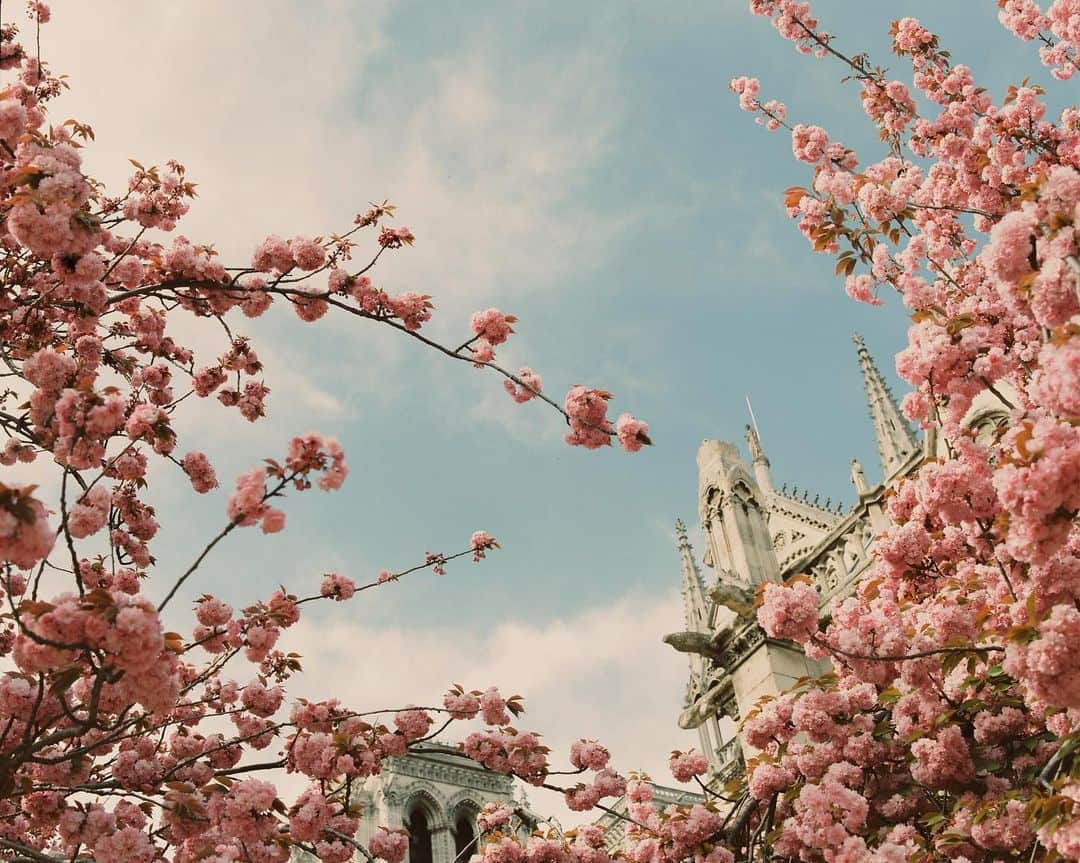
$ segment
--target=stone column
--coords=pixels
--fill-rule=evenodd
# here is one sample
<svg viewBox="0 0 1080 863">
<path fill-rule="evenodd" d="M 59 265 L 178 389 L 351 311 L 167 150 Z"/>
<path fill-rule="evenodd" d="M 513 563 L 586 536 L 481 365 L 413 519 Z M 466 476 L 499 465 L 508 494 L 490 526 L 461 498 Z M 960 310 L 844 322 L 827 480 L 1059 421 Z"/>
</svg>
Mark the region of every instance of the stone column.
<svg viewBox="0 0 1080 863">
<path fill-rule="evenodd" d="M 455 850 L 452 832 L 444 817 L 439 824 L 433 826 L 431 831 L 433 863 L 453 863 L 455 856 Z"/>
</svg>

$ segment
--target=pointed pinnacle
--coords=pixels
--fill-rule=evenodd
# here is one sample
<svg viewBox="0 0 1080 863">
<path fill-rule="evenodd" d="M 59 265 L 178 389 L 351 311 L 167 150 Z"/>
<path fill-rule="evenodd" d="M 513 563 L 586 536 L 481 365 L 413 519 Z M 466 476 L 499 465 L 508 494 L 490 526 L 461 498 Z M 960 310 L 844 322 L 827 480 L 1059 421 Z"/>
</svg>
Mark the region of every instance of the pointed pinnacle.
<svg viewBox="0 0 1080 863">
<path fill-rule="evenodd" d="M 704 625 L 708 618 L 708 605 L 705 596 L 705 586 L 693 554 L 692 548 L 687 537 L 685 524 L 679 518 L 676 522 L 677 543 L 682 565 L 682 592 L 684 597 L 686 621 L 688 630 L 695 630 Z"/>
<path fill-rule="evenodd" d="M 853 341 L 856 347 L 870 415 L 883 472 L 886 478 L 892 475 L 918 448 L 915 436 L 895 401 L 887 383 L 874 362 L 860 334 L 853 332 Z"/>
</svg>

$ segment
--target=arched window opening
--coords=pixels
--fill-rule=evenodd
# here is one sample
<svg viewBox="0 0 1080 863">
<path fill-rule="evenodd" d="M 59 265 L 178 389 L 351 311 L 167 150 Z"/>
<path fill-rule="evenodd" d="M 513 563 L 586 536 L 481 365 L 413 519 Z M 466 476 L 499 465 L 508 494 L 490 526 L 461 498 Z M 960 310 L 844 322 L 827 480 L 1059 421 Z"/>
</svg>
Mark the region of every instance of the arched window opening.
<svg viewBox="0 0 1080 863">
<path fill-rule="evenodd" d="M 407 826 L 409 837 L 409 863 L 433 863 L 433 854 L 432 837 L 430 820 L 426 811 L 421 805 L 416 805 L 411 810 L 408 817 Z"/>
<path fill-rule="evenodd" d="M 455 849 L 455 863 L 466 863 L 472 855 L 477 852 L 476 843 L 476 835 L 472 817 L 467 810 L 461 810 L 457 815 L 453 828 L 453 834 Z"/>
</svg>

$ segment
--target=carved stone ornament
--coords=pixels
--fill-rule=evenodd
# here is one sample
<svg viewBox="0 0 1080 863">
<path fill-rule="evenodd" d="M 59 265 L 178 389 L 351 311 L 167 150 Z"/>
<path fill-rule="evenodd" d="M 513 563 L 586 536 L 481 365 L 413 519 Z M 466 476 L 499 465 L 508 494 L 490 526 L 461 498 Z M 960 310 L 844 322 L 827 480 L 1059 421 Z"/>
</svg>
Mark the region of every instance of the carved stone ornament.
<svg viewBox="0 0 1080 863">
<path fill-rule="evenodd" d="M 742 620 L 750 620 L 755 618 L 756 614 L 754 592 L 748 588 L 729 580 L 724 580 L 711 588 L 708 595 L 714 602 L 731 610 Z M 721 576 L 728 575 L 730 579 L 735 577 L 725 573 Z"/>
<path fill-rule="evenodd" d="M 718 658 L 720 653 L 712 637 L 705 633 L 689 631 L 666 634 L 662 640 L 679 652 L 695 654 L 712 658 Z"/>
<path fill-rule="evenodd" d="M 738 666 L 765 641 L 765 633 L 754 620 L 729 636 L 721 647 L 722 655 L 718 661 L 719 665 L 729 672 Z"/>
</svg>

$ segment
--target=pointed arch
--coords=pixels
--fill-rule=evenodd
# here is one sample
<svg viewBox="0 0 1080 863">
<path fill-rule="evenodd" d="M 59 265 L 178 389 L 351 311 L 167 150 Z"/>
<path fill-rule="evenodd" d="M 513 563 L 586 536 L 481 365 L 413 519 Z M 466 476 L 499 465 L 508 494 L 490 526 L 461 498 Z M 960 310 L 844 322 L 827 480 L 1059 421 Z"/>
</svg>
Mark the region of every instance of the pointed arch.
<svg viewBox="0 0 1080 863">
<path fill-rule="evenodd" d="M 436 847 L 435 836 L 438 831 L 446 828 L 447 824 L 445 809 L 440 801 L 430 789 L 420 786 L 407 792 L 403 809 L 404 824 L 409 836 L 408 863 L 442 863 L 436 860 Z"/>
<path fill-rule="evenodd" d="M 466 793 L 462 793 L 451 799 L 447 807 L 452 838 L 454 847 L 454 863 L 465 863 L 476 852 L 479 835 L 476 822 L 481 808 L 480 804 Z"/>
</svg>

